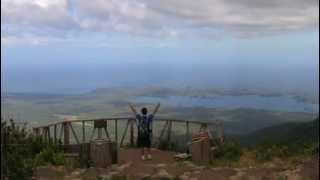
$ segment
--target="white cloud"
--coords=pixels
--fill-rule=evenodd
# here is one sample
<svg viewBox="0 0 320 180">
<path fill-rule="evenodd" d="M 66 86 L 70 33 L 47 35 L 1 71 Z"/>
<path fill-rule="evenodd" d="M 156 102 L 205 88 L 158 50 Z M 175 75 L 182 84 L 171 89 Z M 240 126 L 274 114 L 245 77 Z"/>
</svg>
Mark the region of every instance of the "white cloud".
<svg viewBox="0 0 320 180">
<path fill-rule="evenodd" d="M 64 0 L 1 0 L 1 24 L 9 24 L 27 26 L 34 26 L 39 28 L 52 28 L 56 29 L 69 28 L 75 25 L 70 14 L 68 1 Z"/>
<path fill-rule="evenodd" d="M 98 32 L 103 33 L 116 32 L 155 37 L 164 36 L 168 37 L 201 36 L 213 38 L 219 37 L 223 34 L 241 37 L 260 36 L 284 32 L 313 30 L 317 28 L 319 23 L 319 0 L 205 0 L 94 0 L 1 0 L 1 23 L 7 26 L 18 26 L 22 28 L 21 32 L 32 30 L 32 32 L 38 31 L 50 36 L 52 32 L 57 32 L 53 34 L 67 34 L 87 32 Z"/>
</svg>

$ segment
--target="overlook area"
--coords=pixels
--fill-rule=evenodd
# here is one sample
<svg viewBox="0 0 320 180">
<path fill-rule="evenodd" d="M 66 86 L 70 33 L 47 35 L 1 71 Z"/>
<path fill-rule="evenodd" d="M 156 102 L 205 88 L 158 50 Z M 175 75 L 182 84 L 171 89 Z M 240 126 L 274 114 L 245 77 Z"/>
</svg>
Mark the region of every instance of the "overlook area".
<svg viewBox="0 0 320 180">
<path fill-rule="evenodd" d="M 1 0 L 1 180 L 319 180 L 319 0 Z"/>
<path fill-rule="evenodd" d="M 5 137 L 2 146 L 9 151 L 9 155 L 3 154 L 5 160 L 1 163 L 9 164 L 13 163 L 10 167 L 21 168 L 27 168 L 9 161 L 8 160 L 14 157 L 18 160 L 19 156 L 11 156 L 21 150 L 28 152 L 29 147 L 38 152 L 33 152 L 35 157 L 30 156 L 34 161 L 30 172 L 33 178 L 38 179 L 74 179 L 94 180 L 99 179 L 141 179 L 145 178 L 156 179 L 196 179 L 203 180 L 212 178 L 236 180 L 246 178 L 259 179 L 263 178 L 272 179 L 315 179 L 319 177 L 318 162 L 319 154 L 319 118 L 310 122 L 300 123 L 292 123 L 269 127 L 252 133 L 242 137 L 226 138 L 222 144 L 215 144 L 218 149 L 213 155 L 214 159 L 208 164 L 197 163 L 192 161 L 189 156 L 184 158 L 187 149 L 182 147 L 176 146 L 178 141 L 188 143 L 188 136 L 180 136 L 175 133 L 174 128 L 170 128 L 166 129 L 165 138 L 166 146 L 159 146 L 161 137 L 154 136 L 155 146 L 152 150 L 153 160 L 143 161 L 140 158 L 140 150 L 130 146 L 130 134 L 126 142 L 126 129 L 120 133 L 119 140 L 113 139 L 119 144 L 118 151 L 118 162 L 111 166 L 105 168 L 87 167 L 80 165 L 82 160 L 76 161 L 70 159 L 70 153 L 82 153 L 81 148 L 76 148 L 77 141 L 83 138 L 78 137 L 76 132 L 71 125 L 66 126 L 66 123 L 75 123 L 81 120 L 65 121 L 60 123 L 63 130 L 63 136 L 55 137 L 52 128 L 59 124 L 51 124 L 51 135 L 46 126 L 37 127 L 33 129 L 33 133 L 29 134 L 27 130 L 20 126 L 13 123 L 6 125 L 2 122 L 2 137 Z M 213 128 L 219 128 L 219 122 L 210 126 L 210 122 L 207 126 L 213 137 L 223 137 Z M 102 119 L 92 120 L 96 122 L 100 121 L 125 120 L 128 124 L 130 128 L 130 118 L 108 118 Z M 3 173 L 10 173 L 12 178 L 21 176 L 23 171 L 16 174 L 4 168 Z M 167 122 L 184 124 L 189 121 L 184 121 L 160 119 L 161 120 Z M 190 128 L 192 123 L 200 123 L 197 129 L 202 127 L 201 122 L 194 122 L 190 121 Z M 286 133 L 281 132 L 283 129 L 282 125 L 287 127 Z M 98 136 L 91 135 L 91 138 L 101 136 L 97 126 Z M 198 132 L 189 130 L 184 132 L 192 134 Z M 161 133 L 163 137 L 165 127 L 165 123 Z M 19 144 L 26 147 L 19 150 Z M 105 134 L 104 138 L 110 137 Z M 172 130 L 171 138 L 169 133 Z M 70 134 L 73 134 L 73 141 Z M 309 131 L 309 135 L 304 133 Z M 56 147 L 55 142 L 59 142 Z M 186 138 L 187 141 L 181 141 Z M 247 146 L 249 142 L 251 146 Z M 23 159 L 27 157 L 19 157 Z M 115 138 L 119 136 L 112 136 Z M 28 142 L 32 144 L 27 145 Z"/>
</svg>

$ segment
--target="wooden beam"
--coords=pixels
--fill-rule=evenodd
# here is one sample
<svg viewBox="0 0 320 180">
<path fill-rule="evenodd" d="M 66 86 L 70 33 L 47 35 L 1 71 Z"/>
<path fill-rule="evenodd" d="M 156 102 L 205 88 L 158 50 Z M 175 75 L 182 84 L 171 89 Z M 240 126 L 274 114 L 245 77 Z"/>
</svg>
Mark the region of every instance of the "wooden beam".
<svg viewBox="0 0 320 180">
<path fill-rule="evenodd" d="M 169 121 L 169 125 L 168 129 L 167 140 L 169 147 L 167 148 L 171 149 L 171 135 L 172 125 L 172 121 Z"/>
<path fill-rule="evenodd" d="M 70 143 L 70 133 L 69 126 L 70 122 L 65 122 L 63 128 L 64 126 L 64 145 L 69 145 Z"/>
<path fill-rule="evenodd" d="M 168 121 L 166 121 L 165 125 L 163 127 L 159 137 L 159 144 L 160 144 L 162 136 L 163 136 L 166 129 L 168 125 Z"/>
<path fill-rule="evenodd" d="M 117 145 L 118 143 L 118 119 L 115 119 L 115 141 Z"/>
<path fill-rule="evenodd" d="M 33 128 L 33 131 L 36 136 L 39 136 L 39 128 Z"/>
<path fill-rule="evenodd" d="M 75 139 L 78 145 L 79 143 L 80 145 L 80 142 L 73 127 L 71 123 L 69 125 L 71 129 Z"/>
<path fill-rule="evenodd" d="M 109 140 L 111 140 L 110 136 L 108 132 L 108 121 L 106 121 L 104 129 L 106 136 L 108 139 Z"/>
<path fill-rule="evenodd" d="M 60 129 L 59 140 L 63 139 L 62 138 L 63 130 L 64 129 L 63 126 L 65 125 L 61 124 Z"/>
<path fill-rule="evenodd" d="M 54 144 L 58 143 L 57 142 L 57 125 L 54 125 Z"/>
<path fill-rule="evenodd" d="M 96 128 L 93 128 L 93 130 L 90 138 L 90 142 L 91 142 L 94 136 Z"/>
<path fill-rule="evenodd" d="M 50 126 L 47 127 L 47 132 L 48 140 L 50 144 L 52 143 L 51 140 L 52 140 L 50 136 Z"/>
<path fill-rule="evenodd" d="M 102 129 L 101 128 L 97 128 L 98 130 L 98 139 L 102 139 Z"/>
<path fill-rule="evenodd" d="M 124 139 L 127 133 L 127 131 L 129 126 L 130 120 L 128 120 L 126 126 L 126 127 L 122 136 L 120 143 L 120 147 L 122 147 Z"/>
<path fill-rule="evenodd" d="M 185 136 L 186 140 L 186 144 L 188 141 L 190 132 L 188 131 L 190 131 L 189 127 L 189 123 L 190 122 L 186 121 L 186 135 Z"/>
<path fill-rule="evenodd" d="M 133 120 L 129 120 L 130 122 L 130 145 L 133 146 L 134 146 L 134 121 Z"/>
<path fill-rule="evenodd" d="M 85 141 L 85 121 L 82 121 L 82 142 L 84 145 Z"/>
<path fill-rule="evenodd" d="M 47 140 L 47 138 L 46 131 L 47 133 L 46 128 L 45 126 L 43 129 L 42 127 L 42 137 L 46 142 Z"/>
<path fill-rule="evenodd" d="M 104 128 L 104 129 L 106 136 L 108 139 L 109 140 L 111 140 L 108 132 L 107 127 Z"/>
</svg>

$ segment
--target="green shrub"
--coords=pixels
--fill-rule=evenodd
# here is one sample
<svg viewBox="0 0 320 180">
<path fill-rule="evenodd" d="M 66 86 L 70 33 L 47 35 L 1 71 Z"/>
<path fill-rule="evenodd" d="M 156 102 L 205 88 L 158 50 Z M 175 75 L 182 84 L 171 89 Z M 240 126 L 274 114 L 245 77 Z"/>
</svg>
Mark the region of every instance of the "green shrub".
<svg viewBox="0 0 320 180">
<path fill-rule="evenodd" d="M 59 152 L 55 152 L 54 149 L 55 148 L 49 147 L 47 148 L 46 148 L 41 152 L 35 156 L 34 163 L 35 166 L 46 165 L 50 164 L 53 165 L 63 165 L 65 161 L 63 153 Z"/>
<path fill-rule="evenodd" d="M 286 159 L 292 157 L 302 155 L 307 156 L 311 156 L 319 153 L 319 144 L 317 143 L 300 143 L 284 144 L 264 143 L 263 144 L 257 145 L 255 148 L 256 159 L 260 161 L 268 161 L 273 159 L 274 158 Z"/>
<path fill-rule="evenodd" d="M 240 158 L 242 154 L 242 150 L 240 145 L 238 143 L 232 142 L 228 142 L 221 145 L 219 145 L 214 154 L 214 157 L 217 159 L 225 160 L 230 161 L 238 161 Z"/>
<path fill-rule="evenodd" d="M 64 159 L 63 157 L 62 150 L 59 145 L 50 145 L 48 140 L 46 141 L 39 137 L 34 136 L 33 134 L 24 127 L 20 127 L 15 125 L 13 121 L 8 122 L 1 122 L 1 128 L 2 136 L 1 143 L 3 150 L 1 156 L 1 173 L 8 178 L 13 180 L 17 179 L 21 180 L 28 179 L 32 176 L 32 170 L 35 165 L 48 164 L 59 165 L 64 163 Z"/>
<path fill-rule="evenodd" d="M 282 157 L 283 158 L 289 155 L 288 148 L 289 147 L 279 145 L 271 144 L 262 144 L 257 147 L 255 152 L 256 154 L 256 159 L 259 161 L 268 161 L 272 160 L 272 159 L 277 157 L 278 158 Z"/>
</svg>

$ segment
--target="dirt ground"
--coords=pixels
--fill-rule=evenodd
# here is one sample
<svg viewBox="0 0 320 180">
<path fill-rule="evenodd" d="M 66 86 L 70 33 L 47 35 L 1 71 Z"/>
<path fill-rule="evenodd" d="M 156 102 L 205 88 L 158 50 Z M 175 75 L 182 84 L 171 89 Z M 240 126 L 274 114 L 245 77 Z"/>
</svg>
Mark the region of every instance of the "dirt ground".
<svg viewBox="0 0 320 180">
<path fill-rule="evenodd" d="M 126 179 L 132 180 L 141 179 L 144 177 L 153 177 L 160 176 L 168 179 L 195 180 L 270 180 L 315 180 L 319 179 L 319 163 L 318 158 L 306 161 L 306 162 L 291 169 L 286 169 L 282 167 L 271 167 L 269 166 L 237 168 L 221 167 L 220 168 L 196 164 L 189 161 L 176 161 L 174 158 L 175 152 L 162 151 L 155 149 L 152 150 L 153 158 L 152 160 L 142 161 L 140 158 L 140 149 L 121 149 L 119 152 L 119 160 L 118 164 L 104 169 L 100 168 L 77 169 L 71 170 L 67 170 L 63 167 L 40 167 L 38 170 L 36 179 L 47 180 L 59 179 L 72 180 L 94 180 L 99 178 L 103 179 L 111 174 L 121 175 L 126 176 Z"/>
</svg>

